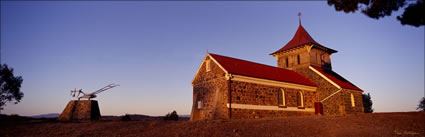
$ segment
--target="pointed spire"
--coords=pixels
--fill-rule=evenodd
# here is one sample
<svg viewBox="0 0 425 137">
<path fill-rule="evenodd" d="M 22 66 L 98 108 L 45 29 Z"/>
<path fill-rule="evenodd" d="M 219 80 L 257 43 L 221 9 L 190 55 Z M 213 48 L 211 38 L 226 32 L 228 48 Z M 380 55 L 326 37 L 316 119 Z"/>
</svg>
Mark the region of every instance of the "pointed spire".
<svg viewBox="0 0 425 137">
<path fill-rule="evenodd" d="M 291 40 L 284 46 L 280 49 L 272 53 L 271 54 L 271 55 L 279 53 L 290 49 L 303 46 L 307 44 L 313 44 L 327 49 L 329 51 L 327 52 L 333 53 L 337 52 L 337 51 L 323 46 L 314 40 L 313 39 L 303 27 L 301 24 L 301 12 L 298 13 L 299 19 L 299 25 L 297 30 L 295 34 Z"/>
<path fill-rule="evenodd" d="M 298 12 L 299 20 L 299 25 L 301 25 L 301 14 L 302 16 L 301 12 Z"/>
</svg>

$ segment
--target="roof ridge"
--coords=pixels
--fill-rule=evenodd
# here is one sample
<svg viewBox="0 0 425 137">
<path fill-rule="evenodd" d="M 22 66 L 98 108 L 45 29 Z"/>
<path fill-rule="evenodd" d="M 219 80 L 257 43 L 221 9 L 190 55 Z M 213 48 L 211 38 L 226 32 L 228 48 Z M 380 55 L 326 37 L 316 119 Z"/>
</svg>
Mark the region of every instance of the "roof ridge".
<svg viewBox="0 0 425 137">
<path fill-rule="evenodd" d="M 281 81 L 298 84 L 302 85 L 313 86 L 317 87 L 317 84 L 316 84 L 306 77 L 295 71 L 290 70 L 269 65 L 267 65 L 250 61 L 240 59 L 221 55 L 212 53 L 209 53 L 209 57 L 210 56 L 224 69 L 229 73 L 230 73 L 252 77 L 257 77 L 257 78 L 273 80 L 277 81 Z"/>
<path fill-rule="evenodd" d="M 242 59 L 231 57 L 218 54 L 210 53 L 208 54 L 211 54 L 224 57 L 230 58 L 243 61 L 252 63 L 261 65 L 269 67 L 281 69 L 287 71 L 291 71 L 293 70 L 288 70 L 286 69 L 273 66 L 265 64 L 255 62 Z M 293 72 L 295 72 L 294 70 Z"/>
</svg>

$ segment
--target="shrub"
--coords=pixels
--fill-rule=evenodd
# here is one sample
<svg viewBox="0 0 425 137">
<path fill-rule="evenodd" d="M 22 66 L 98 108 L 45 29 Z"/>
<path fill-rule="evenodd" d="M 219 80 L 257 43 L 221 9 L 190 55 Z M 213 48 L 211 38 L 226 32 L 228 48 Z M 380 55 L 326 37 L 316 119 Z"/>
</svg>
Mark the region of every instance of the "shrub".
<svg viewBox="0 0 425 137">
<path fill-rule="evenodd" d="M 126 114 L 123 116 L 122 116 L 121 120 L 124 121 L 131 121 L 131 119 L 130 115 Z"/>
<path fill-rule="evenodd" d="M 174 109 L 174 111 L 165 115 L 164 120 L 176 120 L 176 122 L 179 118 L 179 117 L 176 111 Z"/>
<path fill-rule="evenodd" d="M 372 107 L 373 103 L 371 99 L 371 97 L 369 93 L 365 94 L 362 94 L 363 101 L 364 111 L 366 113 L 371 113 L 373 112 L 373 108 Z"/>
<path fill-rule="evenodd" d="M 418 108 L 417 106 L 417 110 L 421 111 L 425 111 L 425 97 L 423 97 L 419 103 Z"/>
</svg>

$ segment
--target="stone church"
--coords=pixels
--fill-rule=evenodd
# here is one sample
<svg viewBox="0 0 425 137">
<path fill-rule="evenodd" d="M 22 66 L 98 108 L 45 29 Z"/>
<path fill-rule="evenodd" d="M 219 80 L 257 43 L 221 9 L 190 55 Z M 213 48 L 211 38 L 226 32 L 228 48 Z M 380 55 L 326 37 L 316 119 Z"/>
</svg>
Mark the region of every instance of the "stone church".
<svg viewBox="0 0 425 137">
<path fill-rule="evenodd" d="M 331 55 L 338 51 L 321 45 L 312 38 L 303 27 L 300 22 L 299 26 L 293 38 L 284 46 L 280 49 L 270 54 L 277 59 L 277 67 L 211 53 L 207 53 L 192 81 L 193 91 L 193 103 L 190 120 L 213 119 L 249 119 L 271 117 L 304 116 L 309 115 L 341 115 L 359 113 L 363 113 L 362 95 L 363 91 L 359 88 L 332 70 L 331 61 Z"/>
</svg>

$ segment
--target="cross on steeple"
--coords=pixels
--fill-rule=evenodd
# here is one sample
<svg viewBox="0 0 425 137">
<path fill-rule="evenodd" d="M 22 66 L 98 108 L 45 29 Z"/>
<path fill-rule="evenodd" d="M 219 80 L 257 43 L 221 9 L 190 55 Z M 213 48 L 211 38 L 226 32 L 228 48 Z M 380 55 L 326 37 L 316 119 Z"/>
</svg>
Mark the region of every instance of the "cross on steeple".
<svg viewBox="0 0 425 137">
<path fill-rule="evenodd" d="M 299 19 L 299 23 L 301 26 L 301 12 L 298 12 Z"/>
</svg>

